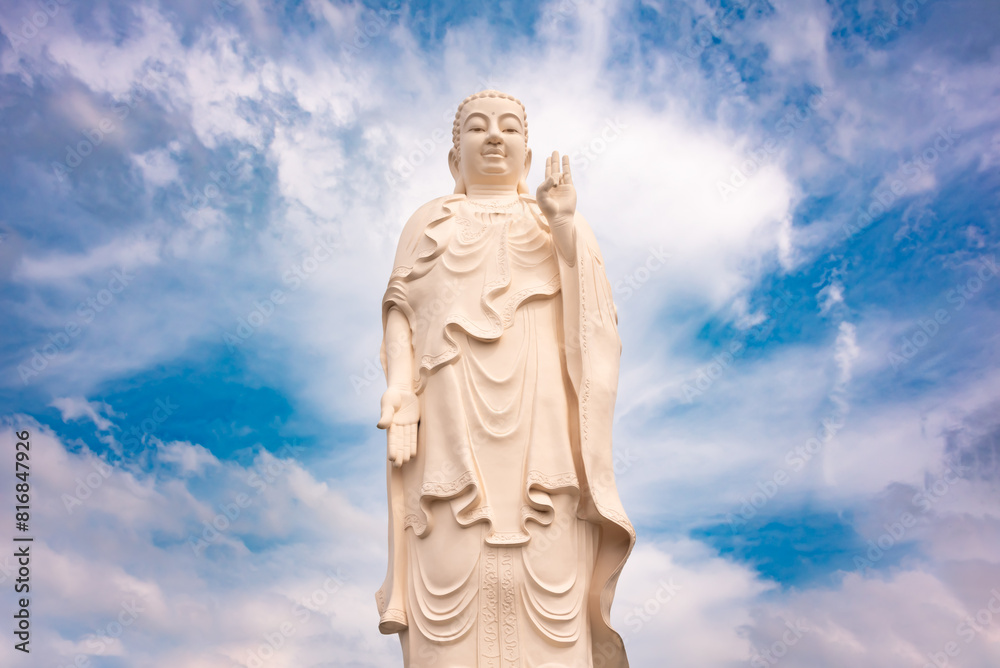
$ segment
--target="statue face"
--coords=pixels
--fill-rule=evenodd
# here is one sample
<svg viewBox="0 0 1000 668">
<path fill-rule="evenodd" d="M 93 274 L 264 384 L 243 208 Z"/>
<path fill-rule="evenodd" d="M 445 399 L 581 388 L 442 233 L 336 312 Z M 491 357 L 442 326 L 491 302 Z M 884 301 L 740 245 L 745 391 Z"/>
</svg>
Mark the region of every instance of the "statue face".
<svg viewBox="0 0 1000 668">
<path fill-rule="evenodd" d="M 513 101 L 501 98 L 480 98 L 467 103 L 463 109 L 460 121 L 459 148 L 460 153 L 458 167 L 466 184 L 479 185 L 503 185 L 516 186 L 527 169 L 530 152 L 527 148 L 524 131 L 524 121 L 521 106 Z"/>
</svg>

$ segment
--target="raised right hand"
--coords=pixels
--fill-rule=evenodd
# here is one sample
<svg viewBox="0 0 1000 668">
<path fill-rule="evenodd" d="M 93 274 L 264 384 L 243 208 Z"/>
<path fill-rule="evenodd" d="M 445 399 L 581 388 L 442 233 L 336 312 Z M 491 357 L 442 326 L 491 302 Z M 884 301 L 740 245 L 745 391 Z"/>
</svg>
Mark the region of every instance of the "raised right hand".
<svg viewBox="0 0 1000 668">
<path fill-rule="evenodd" d="M 390 387 L 381 397 L 381 415 L 377 427 L 381 429 L 387 429 L 387 455 L 394 467 L 399 467 L 414 457 L 417 452 L 417 433 L 419 417 L 419 400 L 413 392 Z"/>
<path fill-rule="evenodd" d="M 558 227 L 573 221 L 577 203 L 577 195 L 573 183 L 570 165 L 570 159 L 568 155 L 563 156 L 561 164 L 558 151 L 554 151 L 550 157 L 546 158 L 545 171 L 545 179 L 538 187 L 536 191 L 536 202 L 551 227 Z"/>
</svg>

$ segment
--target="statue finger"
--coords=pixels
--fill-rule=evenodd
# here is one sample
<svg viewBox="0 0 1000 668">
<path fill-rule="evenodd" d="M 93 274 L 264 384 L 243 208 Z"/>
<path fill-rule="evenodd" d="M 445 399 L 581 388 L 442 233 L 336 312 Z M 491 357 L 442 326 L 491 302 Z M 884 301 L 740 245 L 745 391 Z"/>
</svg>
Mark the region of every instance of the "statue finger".
<svg viewBox="0 0 1000 668">
<path fill-rule="evenodd" d="M 559 155 L 558 151 L 553 151 L 551 158 L 552 172 L 553 176 L 559 175 L 560 166 Z"/>
<path fill-rule="evenodd" d="M 408 431 L 408 426 L 403 426 L 399 429 L 401 430 L 399 446 L 399 453 L 398 458 L 401 465 L 407 463 L 410 458 L 410 449 L 407 441 Z"/>
<path fill-rule="evenodd" d="M 377 424 L 378 428 L 387 428 L 391 422 L 394 414 L 400 406 L 402 402 L 402 398 L 399 392 L 389 388 L 383 395 L 380 402 L 381 412 L 380 418 Z"/>
<path fill-rule="evenodd" d="M 378 423 L 377 424 L 377 428 L 381 429 L 385 429 L 390 426 L 394 412 L 393 408 L 388 405 L 383 405 Z"/>
<path fill-rule="evenodd" d="M 570 159 L 568 155 L 564 155 L 562 160 L 563 178 L 563 183 L 566 184 L 572 185 L 572 177 L 570 167 Z"/>
<path fill-rule="evenodd" d="M 396 464 L 401 467 L 408 459 L 408 448 L 405 442 L 405 427 L 398 425 L 394 425 L 394 429 L 396 433 L 396 439 L 394 443 Z"/>
<path fill-rule="evenodd" d="M 410 450 L 410 457 L 411 459 L 415 457 L 417 452 L 417 424 L 412 424 L 408 426 L 409 431 L 408 435 Z"/>
</svg>

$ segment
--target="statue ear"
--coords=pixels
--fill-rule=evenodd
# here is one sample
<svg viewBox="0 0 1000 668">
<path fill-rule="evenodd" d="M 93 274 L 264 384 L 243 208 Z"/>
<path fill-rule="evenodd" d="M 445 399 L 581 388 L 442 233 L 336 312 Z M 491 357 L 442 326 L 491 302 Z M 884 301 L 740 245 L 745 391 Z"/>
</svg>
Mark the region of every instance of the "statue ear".
<svg viewBox="0 0 1000 668">
<path fill-rule="evenodd" d="M 524 168 L 520 179 L 517 188 L 519 194 L 529 194 L 529 191 L 527 187 L 526 178 L 530 170 L 532 155 L 531 149 L 527 148 L 526 153 Z"/>
<path fill-rule="evenodd" d="M 458 151 L 453 147 L 449 152 L 448 159 L 449 168 L 455 182 L 454 194 L 465 194 L 466 190 L 459 166 Z"/>
</svg>

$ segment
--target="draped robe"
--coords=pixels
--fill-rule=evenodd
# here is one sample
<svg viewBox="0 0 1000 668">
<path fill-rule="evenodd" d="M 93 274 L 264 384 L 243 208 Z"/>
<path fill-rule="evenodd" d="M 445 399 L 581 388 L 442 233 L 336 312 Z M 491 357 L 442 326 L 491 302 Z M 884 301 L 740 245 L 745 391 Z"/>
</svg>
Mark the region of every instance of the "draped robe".
<svg viewBox="0 0 1000 668">
<path fill-rule="evenodd" d="M 404 228 L 383 302 L 383 328 L 391 308 L 398 308 L 409 321 L 413 355 L 412 381 L 421 406 L 416 457 L 398 469 L 387 464 L 390 557 L 386 580 L 376 596 L 382 633 L 400 633 L 405 664 L 411 668 L 472 666 L 540 668 L 551 666 L 628 666 L 622 641 L 608 621 L 618 576 L 636 537 L 620 503 L 613 474 L 611 432 L 620 350 L 616 314 L 596 239 L 583 217 L 577 214 L 575 256 L 564 258 L 534 200 L 525 196 L 494 207 L 453 194 L 433 201 L 418 210 Z M 382 360 L 386 369 L 387 349 L 405 343 L 383 339 Z"/>
</svg>

